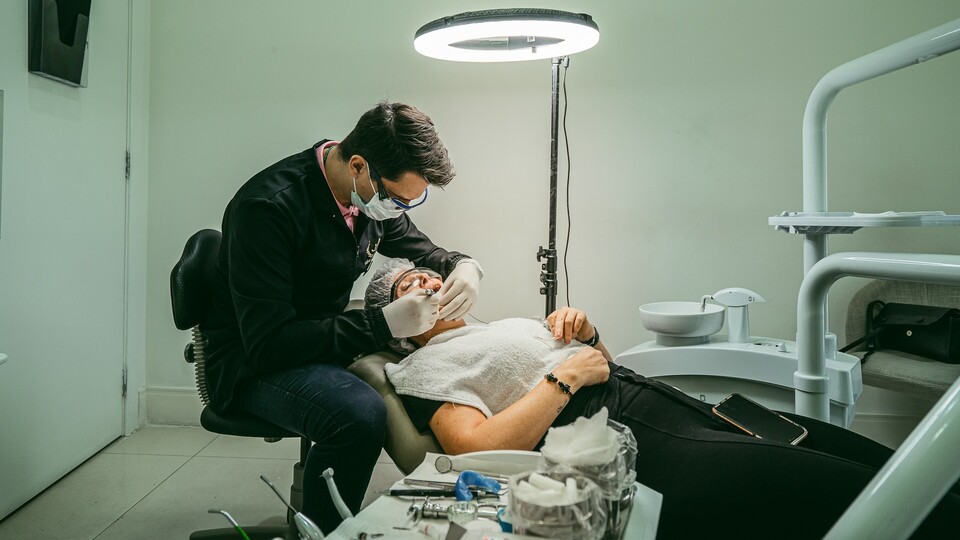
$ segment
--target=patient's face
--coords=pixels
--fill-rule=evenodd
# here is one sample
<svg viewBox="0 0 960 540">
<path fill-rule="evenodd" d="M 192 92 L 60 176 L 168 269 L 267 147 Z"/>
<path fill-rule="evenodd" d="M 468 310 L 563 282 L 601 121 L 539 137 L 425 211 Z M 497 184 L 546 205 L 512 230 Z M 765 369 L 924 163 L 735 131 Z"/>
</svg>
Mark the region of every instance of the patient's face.
<svg viewBox="0 0 960 540">
<path fill-rule="evenodd" d="M 409 294 L 415 293 L 422 289 L 428 289 L 438 294 L 443 284 L 443 278 L 432 270 L 425 268 L 416 268 L 400 274 L 394 282 L 393 296 L 394 300 Z M 448 321 L 438 319 L 433 328 L 419 335 L 409 338 L 421 347 L 425 346 L 431 337 L 445 331 L 466 325 L 463 319 Z"/>
<path fill-rule="evenodd" d="M 396 299 L 421 289 L 430 289 L 435 293 L 439 291 L 443 284 L 443 280 L 441 276 L 432 270 L 424 268 L 417 268 L 403 273 L 394 284 L 395 293 L 394 298 Z"/>
</svg>

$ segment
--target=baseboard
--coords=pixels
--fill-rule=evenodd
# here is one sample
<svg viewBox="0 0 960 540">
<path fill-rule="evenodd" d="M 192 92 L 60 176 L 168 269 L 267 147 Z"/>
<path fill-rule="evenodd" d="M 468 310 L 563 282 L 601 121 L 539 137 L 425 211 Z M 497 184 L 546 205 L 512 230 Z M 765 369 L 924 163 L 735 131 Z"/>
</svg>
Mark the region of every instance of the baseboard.
<svg viewBox="0 0 960 540">
<path fill-rule="evenodd" d="M 138 427 L 146 425 L 147 421 L 146 410 L 147 412 L 146 401 L 147 393 L 147 389 L 145 386 L 139 388 L 138 393 L 138 412 L 137 416 L 138 422 Z"/>
<path fill-rule="evenodd" d="M 159 387 L 147 387 L 144 394 L 146 425 L 167 425 L 200 426 L 199 419 L 203 406 L 195 388 Z"/>
</svg>

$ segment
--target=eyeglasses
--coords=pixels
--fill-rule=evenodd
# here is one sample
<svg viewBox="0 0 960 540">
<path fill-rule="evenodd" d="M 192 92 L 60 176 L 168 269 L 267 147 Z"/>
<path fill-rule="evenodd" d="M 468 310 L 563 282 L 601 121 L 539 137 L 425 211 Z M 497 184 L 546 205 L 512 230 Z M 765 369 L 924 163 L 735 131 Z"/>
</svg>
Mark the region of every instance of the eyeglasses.
<svg viewBox="0 0 960 540">
<path fill-rule="evenodd" d="M 407 270 L 402 273 L 395 279 L 391 288 L 389 301 L 392 302 L 396 299 L 398 290 L 402 292 L 419 287 L 422 283 L 428 279 L 442 279 L 441 275 L 431 269 L 423 267 L 416 267 L 411 269 Z M 412 274 L 414 275 L 414 279 L 408 283 L 403 283 L 405 279 Z"/>
<path fill-rule="evenodd" d="M 423 193 L 415 199 L 409 200 L 405 202 L 397 198 L 393 197 L 387 192 L 379 174 L 371 163 L 367 161 L 371 177 L 376 183 L 379 199 L 383 200 L 390 199 L 402 210 L 409 210 L 422 204 L 426 201 L 428 194 L 428 188 L 425 188 Z"/>
</svg>

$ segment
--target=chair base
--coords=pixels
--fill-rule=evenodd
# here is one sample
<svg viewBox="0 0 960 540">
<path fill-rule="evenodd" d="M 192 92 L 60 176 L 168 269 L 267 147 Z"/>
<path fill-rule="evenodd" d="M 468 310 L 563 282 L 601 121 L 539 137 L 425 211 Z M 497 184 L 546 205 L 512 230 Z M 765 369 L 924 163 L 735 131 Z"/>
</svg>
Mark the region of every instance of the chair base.
<svg viewBox="0 0 960 540">
<path fill-rule="evenodd" d="M 251 540 L 272 540 L 279 538 L 286 540 L 299 540 L 300 537 L 296 528 L 292 511 L 287 508 L 286 517 L 286 524 L 252 526 L 248 527 L 240 526 Z M 293 481 L 291 485 L 289 499 L 292 506 L 298 509 L 302 509 L 303 495 L 303 479 L 304 475 L 303 464 L 312 445 L 308 439 L 300 437 L 300 461 L 293 466 Z M 193 532 L 189 537 L 192 540 L 236 540 L 241 537 L 238 531 L 234 528 L 221 528 Z"/>
<path fill-rule="evenodd" d="M 251 540 L 273 540 L 277 538 L 282 538 L 285 540 L 299 540 L 299 535 L 295 527 L 275 525 L 277 526 L 260 526 L 242 527 L 244 531 Z M 236 529 L 232 528 L 220 528 L 193 532 L 189 537 L 192 540 L 236 540 L 241 537 Z"/>
</svg>

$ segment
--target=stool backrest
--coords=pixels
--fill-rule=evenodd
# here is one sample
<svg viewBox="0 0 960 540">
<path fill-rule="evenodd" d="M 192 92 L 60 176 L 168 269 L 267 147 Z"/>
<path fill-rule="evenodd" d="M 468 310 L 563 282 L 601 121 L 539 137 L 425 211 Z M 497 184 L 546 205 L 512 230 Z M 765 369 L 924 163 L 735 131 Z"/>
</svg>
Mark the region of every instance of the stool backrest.
<svg viewBox="0 0 960 540">
<path fill-rule="evenodd" d="M 170 278 L 171 299 L 175 325 L 181 330 L 191 329 L 200 323 L 209 307 L 212 295 L 211 287 L 221 242 L 221 232 L 210 229 L 204 229 L 196 233 L 188 239 L 180 259 L 173 268 Z"/>
<path fill-rule="evenodd" d="M 192 341 L 185 347 L 184 354 L 186 361 L 194 364 L 195 379 L 199 396 L 204 405 L 210 404 L 210 395 L 206 384 L 205 367 L 205 340 L 199 326 L 210 306 L 212 295 L 212 285 L 222 237 L 221 232 L 210 229 L 204 229 L 191 236 L 187 241 L 180 259 L 171 271 L 170 284 L 172 309 L 175 324 L 179 330 L 192 329 Z"/>
</svg>

